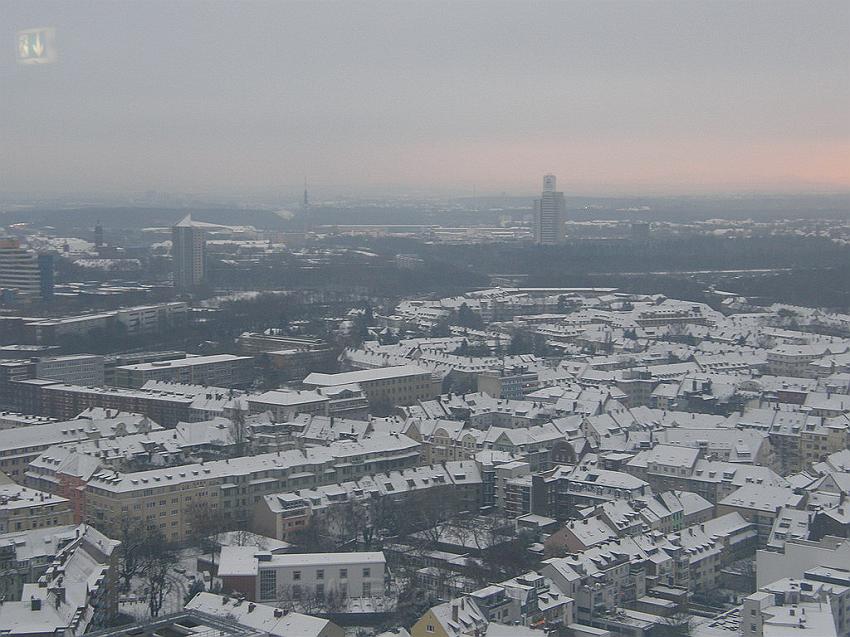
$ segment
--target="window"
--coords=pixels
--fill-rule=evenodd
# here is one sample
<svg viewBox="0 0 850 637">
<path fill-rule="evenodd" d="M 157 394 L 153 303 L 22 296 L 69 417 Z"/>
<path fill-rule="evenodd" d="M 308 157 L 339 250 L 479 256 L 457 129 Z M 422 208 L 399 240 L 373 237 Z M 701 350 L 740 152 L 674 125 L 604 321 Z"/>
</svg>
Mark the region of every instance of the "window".
<svg viewBox="0 0 850 637">
<path fill-rule="evenodd" d="M 292 574 L 293 580 L 294 581 L 300 581 L 301 579 L 301 571 L 293 571 L 293 576 Z"/>
<path fill-rule="evenodd" d="M 369 582 L 364 582 L 362 586 L 362 596 L 365 597 L 370 597 L 371 595 L 371 583 Z"/>
<path fill-rule="evenodd" d="M 429 623 L 426 627 L 426 632 L 430 633 L 434 633 L 435 632 L 434 625 L 430 624 Z"/>
<path fill-rule="evenodd" d="M 316 580 L 323 580 L 324 578 L 324 570 L 322 569 L 317 569 L 316 574 Z"/>
<path fill-rule="evenodd" d="M 324 599 L 324 584 L 320 583 L 316 585 L 315 593 L 316 591 L 316 597 L 320 599 Z"/>
<path fill-rule="evenodd" d="M 371 569 L 367 567 L 365 568 L 363 568 L 362 575 L 365 578 L 371 577 Z"/>
<path fill-rule="evenodd" d="M 348 571 L 344 568 L 339 570 L 339 578 L 342 579 L 347 579 Z"/>
<path fill-rule="evenodd" d="M 263 600 L 273 599 L 276 597 L 277 581 L 277 571 L 273 569 L 264 569 L 260 571 L 260 599 Z"/>
</svg>

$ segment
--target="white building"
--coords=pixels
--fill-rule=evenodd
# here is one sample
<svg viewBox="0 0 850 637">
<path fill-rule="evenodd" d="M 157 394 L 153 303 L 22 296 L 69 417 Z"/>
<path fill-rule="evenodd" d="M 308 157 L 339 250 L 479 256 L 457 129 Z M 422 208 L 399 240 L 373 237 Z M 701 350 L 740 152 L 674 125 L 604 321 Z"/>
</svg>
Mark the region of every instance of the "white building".
<svg viewBox="0 0 850 637">
<path fill-rule="evenodd" d="M 296 601 L 311 599 L 326 599 L 332 594 L 342 599 L 383 597 L 385 590 L 385 558 L 382 552 L 287 554 L 278 555 L 248 547 L 227 546 L 222 548 L 218 574 L 222 578 L 224 592 L 241 592 L 250 600 L 261 602 Z"/>
</svg>

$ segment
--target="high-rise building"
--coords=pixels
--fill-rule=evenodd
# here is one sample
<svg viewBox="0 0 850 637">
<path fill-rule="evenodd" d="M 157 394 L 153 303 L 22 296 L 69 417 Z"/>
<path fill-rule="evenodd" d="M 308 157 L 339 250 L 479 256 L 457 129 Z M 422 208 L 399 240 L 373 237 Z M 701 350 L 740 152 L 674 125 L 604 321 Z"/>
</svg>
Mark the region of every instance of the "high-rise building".
<svg viewBox="0 0 850 637">
<path fill-rule="evenodd" d="M 104 246 L 104 232 L 103 227 L 100 221 L 98 221 L 94 229 L 94 240 L 96 248 L 100 248 Z"/>
<path fill-rule="evenodd" d="M 26 298 L 48 298 L 52 296 L 53 286 L 53 264 L 52 255 L 39 255 L 32 251 L 21 246 L 19 240 L 13 237 L 1 237 L 0 242 L 0 289 L 5 295 L 9 295 L 13 298 L 21 297 Z"/>
<path fill-rule="evenodd" d="M 563 242 L 565 234 L 565 201 L 563 193 L 556 191 L 556 177 L 552 175 L 545 175 L 543 179 L 543 191 L 540 198 L 534 200 L 534 234 L 535 242 L 539 245 L 555 245 Z"/>
<path fill-rule="evenodd" d="M 205 261 L 206 255 L 205 233 L 203 228 L 192 221 L 191 215 L 187 215 L 172 228 L 172 246 L 173 276 L 174 286 L 181 289 L 189 289 L 197 286 L 204 282 L 206 271 Z"/>
</svg>

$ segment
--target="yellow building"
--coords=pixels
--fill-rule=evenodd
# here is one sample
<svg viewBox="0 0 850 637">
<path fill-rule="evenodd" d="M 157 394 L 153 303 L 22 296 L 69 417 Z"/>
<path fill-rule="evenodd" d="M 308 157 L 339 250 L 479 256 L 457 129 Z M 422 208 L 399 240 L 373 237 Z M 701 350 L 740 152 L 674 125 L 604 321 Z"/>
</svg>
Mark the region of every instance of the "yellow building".
<svg viewBox="0 0 850 637">
<path fill-rule="evenodd" d="M 65 498 L 14 484 L 0 485 L 0 533 L 5 533 L 68 525 L 73 523 L 73 514 L 70 501 Z"/>
</svg>

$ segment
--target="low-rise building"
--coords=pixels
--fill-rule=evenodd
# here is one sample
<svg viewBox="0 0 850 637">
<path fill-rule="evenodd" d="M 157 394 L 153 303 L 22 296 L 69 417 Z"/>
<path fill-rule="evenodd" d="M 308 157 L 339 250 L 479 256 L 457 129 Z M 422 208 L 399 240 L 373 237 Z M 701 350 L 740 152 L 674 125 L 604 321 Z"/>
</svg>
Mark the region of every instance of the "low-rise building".
<svg viewBox="0 0 850 637">
<path fill-rule="evenodd" d="M 222 547 L 218 573 L 226 593 L 242 593 L 251 601 L 276 603 L 305 601 L 309 599 L 327 600 L 331 594 L 343 599 L 383 597 L 385 593 L 385 575 L 386 561 L 382 552 L 321 553 L 301 554 L 274 554 L 257 550 L 252 547 Z"/>
</svg>

